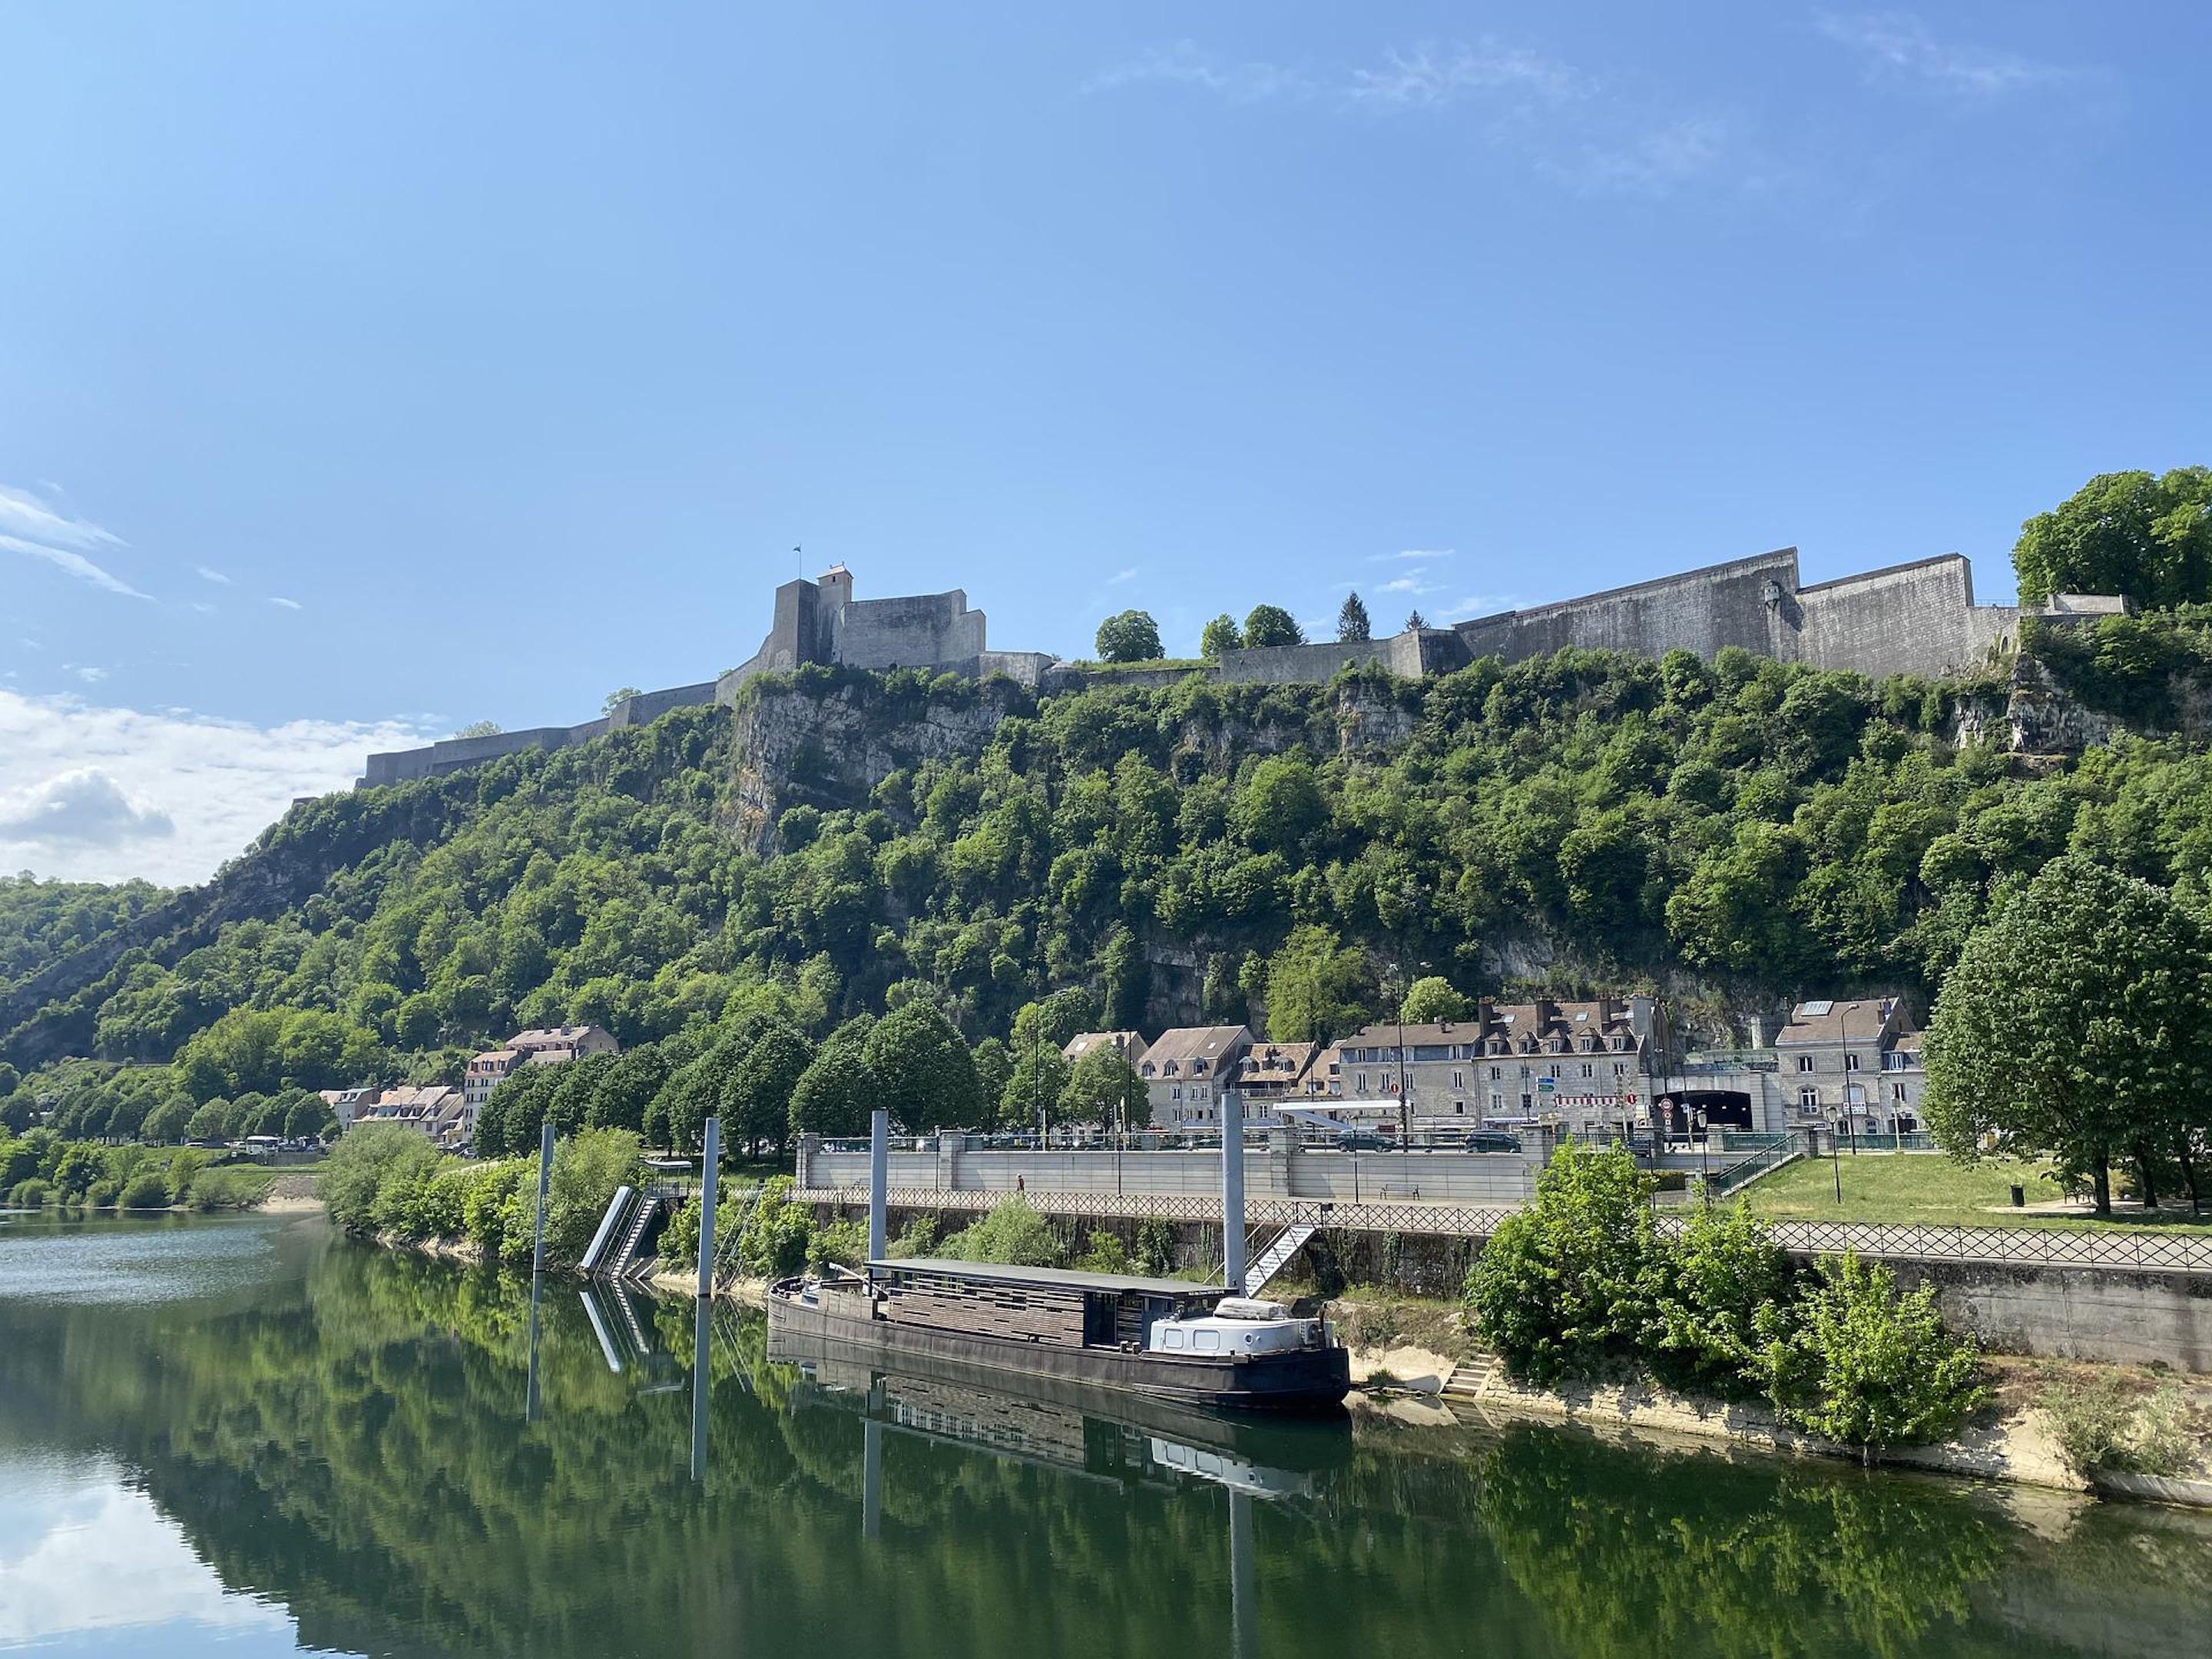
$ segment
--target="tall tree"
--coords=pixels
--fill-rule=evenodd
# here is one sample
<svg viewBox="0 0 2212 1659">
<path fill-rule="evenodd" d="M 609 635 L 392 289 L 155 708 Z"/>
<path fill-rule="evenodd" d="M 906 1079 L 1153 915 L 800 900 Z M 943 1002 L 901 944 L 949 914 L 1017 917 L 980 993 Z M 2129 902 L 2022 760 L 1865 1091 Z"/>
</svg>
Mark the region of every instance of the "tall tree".
<svg viewBox="0 0 2212 1659">
<path fill-rule="evenodd" d="M 625 685 L 611 690 L 602 701 L 602 717 L 611 717 L 629 699 L 642 695 L 637 687 Z"/>
<path fill-rule="evenodd" d="M 2096 476 L 2057 507 L 2027 521 L 2013 553 L 2022 603 L 2037 603 L 2054 592 L 2126 593 L 2148 607 L 2161 608 L 2212 599 L 2212 468 L 2189 465 L 2159 475 L 2138 470 Z"/>
<path fill-rule="evenodd" d="M 1279 606 L 1263 603 L 1254 607 L 1246 617 L 1243 627 L 1244 644 L 1249 648 L 1260 648 L 1305 643 L 1303 630 L 1289 612 Z"/>
<path fill-rule="evenodd" d="M 1407 631 L 1417 632 L 1425 629 L 1428 625 L 1421 611 L 1418 608 L 1409 612 L 1404 626 Z"/>
<path fill-rule="evenodd" d="M 1125 1055 L 1111 1043 L 1100 1043 L 1087 1050 L 1076 1064 L 1061 1095 L 1060 1116 L 1066 1121 L 1112 1127 L 1122 1122 L 1140 1126 L 1146 1121 L 1147 1095 L 1145 1085 Z"/>
<path fill-rule="evenodd" d="M 2098 1213 L 2111 1213 L 2109 1170 L 2117 1159 L 2133 1158 L 2142 1178 L 2212 1124 L 2212 936 L 2204 921 L 2167 891 L 2073 854 L 2052 860 L 1990 921 L 1970 935 L 1945 980 L 1925 1038 L 1926 1117 L 1941 1146 L 1962 1159 L 1980 1157 L 1991 1145 L 2008 1155 L 2050 1155 L 2092 1180 Z"/>
<path fill-rule="evenodd" d="M 772 1142 L 780 1158 L 792 1121 L 792 1105 L 798 1085 L 816 1056 L 815 1046 L 802 1034 L 780 1020 L 773 1024 L 753 1043 L 733 1080 L 734 1129 L 747 1143 Z"/>
<path fill-rule="evenodd" d="M 1227 613 L 1221 613 L 1206 623 L 1201 632 L 1200 645 L 1201 656 L 1209 659 L 1218 658 L 1224 651 L 1242 648 L 1244 643 L 1243 636 L 1235 619 Z"/>
<path fill-rule="evenodd" d="M 985 1110 L 976 1072 L 967 1045 L 944 1012 L 933 1002 L 917 999 L 887 1014 L 868 1035 L 864 1052 L 869 1069 L 875 1074 L 895 1117 L 910 1129 L 927 1131 L 944 1127 L 979 1124 Z"/>
<path fill-rule="evenodd" d="M 1153 617 L 1142 611 L 1127 610 L 1106 619 L 1097 630 L 1096 647 L 1101 660 L 1111 663 L 1131 663 L 1159 659 L 1164 655 L 1158 628 Z"/>
<path fill-rule="evenodd" d="M 1266 973 L 1268 1037 L 1276 1042 L 1328 1042 L 1358 1026 L 1372 1006 L 1371 980 L 1360 951 L 1344 945 L 1334 931 L 1309 923 L 1294 929 L 1282 948 L 1268 959 Z"/>
<path fill-rule="evenodd" d="M 1369 640 L 1371 635 L 1370 620 L 1364 604 L 1356 592 L 1348 592 L 1340 607 L 1337 624 L 1337 637 L 1340 641 L 1361 641 Z"/>
<path fill-rule="evenodd" d="M 792 1091 L 790 1117 L 793 1133 L 811 1133 L 831 1137 L 850 1137 L 869 1133 L 871 1113 L 882 1102 L 880 1086 L 864 1058 L 865 1037 L 857 1032 L 838 1032 L 824 1041 Z"/>
<path fill-rule="evenodd" d="M 1401 1018 L 1409 1024 L 1467 1019 L 1472 1011 L 1472 1001 L 1441 976 L 1429 976 L 1415 979 L 1407 989 L 1401 1005 Z"/>
</svg>

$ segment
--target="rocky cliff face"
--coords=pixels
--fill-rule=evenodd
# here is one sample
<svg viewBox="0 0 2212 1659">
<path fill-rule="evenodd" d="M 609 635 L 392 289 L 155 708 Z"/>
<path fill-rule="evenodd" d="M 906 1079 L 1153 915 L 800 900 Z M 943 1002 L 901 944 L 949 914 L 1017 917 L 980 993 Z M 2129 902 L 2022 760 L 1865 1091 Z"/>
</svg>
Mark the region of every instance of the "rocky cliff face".
<svg viewBox="0 0 2212 1659">
<path fill-rule="evenodd" d="M 2017 658 L 2009 683 L 2003 690 L 1973 694 L 1960 702 L 1954 720 L 1954 738 L 1961 746 L 1991 743 L 2014 755 L 2032 758 L 2075 756 L 2093 745 L 2106 743 L 2127 726 L 2118 717 L 2091 709 L 2057 685 L 2044 665 L 2030 656 Z"/>
</svg>

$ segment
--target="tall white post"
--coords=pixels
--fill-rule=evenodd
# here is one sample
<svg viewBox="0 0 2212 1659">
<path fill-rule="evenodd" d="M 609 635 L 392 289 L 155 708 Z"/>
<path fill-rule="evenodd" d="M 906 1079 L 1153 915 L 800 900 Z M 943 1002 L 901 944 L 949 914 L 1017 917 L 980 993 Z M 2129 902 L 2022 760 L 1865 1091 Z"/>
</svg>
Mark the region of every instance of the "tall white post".
<svg viewBox="0 0 2212 1659">
<path fill-rule="evenodd" d="M 536 1212 L 532 1273 L 542 1273 L 544 1267 L 546 1221 L 550 1176 L 555 1145 L 555 1129 L 549 1120 L 542 1125 Z"/>
<path fill-rule="evenodd" d="M 1234 1089 L 1221 1091 L 1221 1116 L 1223 1136 L 1223 1219 L 1224 1253 L 1224 1282 L 1232 1296 L 1243 1296 L 1247 1268 L 1244 1209 L 1244 1168 L 1241 1097 Z"/>
<path fill-rule="evenodd" d="M 871 1261 L 884 1260 L 886 1248 L 887 1206 L 888 1112 L 879 1108 L 871 1114 L 870 1188 L 866 1259 Z"/>
<path fill-rule="evenodd" d="M 707 1119 L 702 1172 L 701 1212 L 696 1286 L 696 1296 L 706 1298 L 713 1295 L 715 1255 L 714 1234 L 718 1197 L 720 1137 L 719 1115 Z"/>
</svg>

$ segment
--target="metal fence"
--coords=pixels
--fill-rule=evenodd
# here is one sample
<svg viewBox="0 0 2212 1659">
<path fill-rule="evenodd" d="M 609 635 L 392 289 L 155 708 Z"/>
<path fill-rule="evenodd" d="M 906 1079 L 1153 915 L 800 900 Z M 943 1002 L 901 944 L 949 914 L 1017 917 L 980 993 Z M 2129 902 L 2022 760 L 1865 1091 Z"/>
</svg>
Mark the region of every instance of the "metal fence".
<svg viewBox="0 0 2212 1659">
<path fill-rule="evenodd" d="M 1908 1225 L 1860 1222 L 1775 1221 L 1767 1224 L 1778 1246 L 1796 1255 L 1855 1253 L 1887 1260 L 2212 1274 L 2212 1230 L 2123 1231 L 2074 1226 L 1996 1227 Z M 1401 1200 L 1379 1194 L 1354 1203 L 1285 1197 L 1247 1197 L 1247 1221 L 1253 1226 L 1306 1223 L 1325 1229 L 1486 1238 L 1515 1207 Z M 1031 1188 L 1024 1196 L 1046 1215 L 1168 1219 L 1219 1224 L 1223 1211 L 1218 1194 L 1136 1192 L 1056 1192 Z M 892 1187 L 887 1199 L 893 1210 L 981 1213 L 1006 1196 L 1004 1190 Z M 865 1208 L 869 1195 L 863 1186 L 805 1188 L 792 1194 L 801 1203 Z M 1662 1217 L 1660 1227 L 1680 1228 L 1679 1218 Z"/>
</svg>

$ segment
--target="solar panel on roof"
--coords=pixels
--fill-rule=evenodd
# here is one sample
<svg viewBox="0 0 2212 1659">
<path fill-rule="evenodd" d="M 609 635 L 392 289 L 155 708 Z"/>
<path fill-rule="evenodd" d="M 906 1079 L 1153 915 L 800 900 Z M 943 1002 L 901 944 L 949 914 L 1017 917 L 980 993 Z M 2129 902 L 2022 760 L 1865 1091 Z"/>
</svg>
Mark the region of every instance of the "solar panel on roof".
<svg viewBox="0 0 2212 1659">
<path fill-rule="evenodd" d="M 1830 999 L 1808 1002 L 1801 1006 L 1798 1011 L 1801 1017 L 1822 1017 L 1832 1013 L 1834 1004 Z"/>
</svg>

